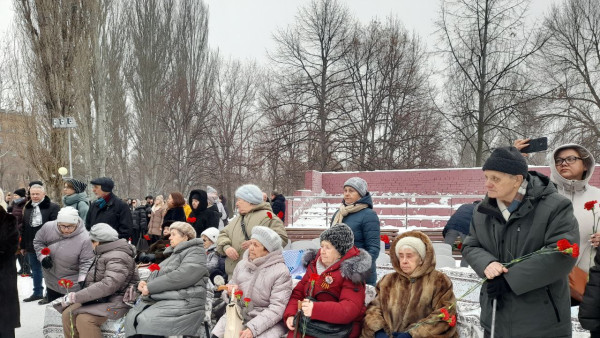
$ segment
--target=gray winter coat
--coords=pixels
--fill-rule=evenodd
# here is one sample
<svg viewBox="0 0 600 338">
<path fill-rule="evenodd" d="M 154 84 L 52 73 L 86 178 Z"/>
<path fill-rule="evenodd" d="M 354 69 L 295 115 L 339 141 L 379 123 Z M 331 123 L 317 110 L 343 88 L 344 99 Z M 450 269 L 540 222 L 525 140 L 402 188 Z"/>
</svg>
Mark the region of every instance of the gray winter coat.
<svg viewBox="0 0 600 338">
<path fill-rule="evenodd" d="M 56 220 L 45 223 L 35 236 L 33 243 L 38 260 L 41 262 L 44 257 L 40 251 L 47 246 L 50 250 L 50 256 L 54 265 L 49 269 L 43 269 L 43 274 L 46 285 L 46 287 L 63 294 L 67 293 L 66 289 L 58 285 L 58 280 L 64 278 L 68 279 L 74 282 L 74 286 L 67 292 L 74 292 L 79 290 L 80 288 L 77 282 L 84 281 L 95 257 L 89 235 L 85 227 L 81 218 L 80 218 L 76 228 L 71 234 L 62 234 L 59 230 Z"/>
<path fill-rule="evenodd" d="M 253 337 L 278 338 L 288 331 L 282 320 L 284 311 L 289 300 L 292 290 L 292 283 L 290 275 L 282 254 L 282 250 L 278 250 L 256 259 L 250 261 L 248 257 L 249 251 L 245 252 L 242 260 L 236 267 L 229 284 L 237 284 L 244 293 L 243 297 L 250 297 L 253 308 L 248 314 L 251 319 L 246 323 L 246 327 L 252 331 Z M 220 338 L 224 335 L 226 316 L 224 315 L 217 323 L 212 333 Z"/>
<path fill-rule="evenodd" d="M 79 193 L 75 193 L 71 195 L 66 196 L 66 195 L 62 197 L 63 206 L 65 207 L 70 206 L 78 210 L 79 216 L 82 220 L 86 219 L 89 208 L 88 195 L 84 192 Z"/>
<path fill-rule="evenodd" d="M 485 277 L 484 270 L 493 261 L 505 263 L 544 247 L 555 248 L 559 239 L 566 239 L 571 243 L 579 243 L 579 232 L 572 205 L 568 199 L 558 193 L 547 177 L 531 170 L 528 176 L 528 187 L 522 203 L 506 222 L 497 207 L 496 200 L 486 197 L 477 207 L 474 212 L 469 234 L 463 244 L 463 256 L 480 277 Z M 496 315 L 496 337 L 571 337 L 570 304 L 570 295 L 567 276 L 576 262 L 575 258 L 560 252 L 533 256 L 510 267 L 504 276 L 512 290 L 500 297 Z M 485 283 L 480 294 L 481 312 L 481 324 L 485 330 L 491 331 L 492 301 L 488 296 Z"/>
<path fill-rule="evenodd" d="M 84 313 L 115 319 L 123 317 L 130 308 L 123 301 L 123 295 L 128 286 L 138 282 L 139 278 L 134 260 L 135 252 L 135 248 L 124 239 L 120 239 L 116 241 L 104 243 L 95 248 L 96 257 L 86 277 L 84 289 L 75 293 L 74 299 L 75 303 L 81 303 L 85 305 L 73 311 L 74 314 Z M 101 300 L 98 302 L 86 304 L 84 304 L 95 300 Z"/>
<path fill-rule="evenodd" d="M 164 252 L 172 254 L 160 264 L 160 270 L 152 272 L 147 281 L 147 287 L 150 295 L 145 297 L 133 307 L 126 317 L 125 328 L 128 337 L 137 334 L 158 335 L 162 336 L 181 335 L 199 336 L 205 312 L 206 290 L 209 274 L 206 265 L 206 257 L 202 239 L 196 238 L 178 244 L 175 248 L 169 246 Z M 133 325 L 137 320 L 137 326 Z"/>
</svg>

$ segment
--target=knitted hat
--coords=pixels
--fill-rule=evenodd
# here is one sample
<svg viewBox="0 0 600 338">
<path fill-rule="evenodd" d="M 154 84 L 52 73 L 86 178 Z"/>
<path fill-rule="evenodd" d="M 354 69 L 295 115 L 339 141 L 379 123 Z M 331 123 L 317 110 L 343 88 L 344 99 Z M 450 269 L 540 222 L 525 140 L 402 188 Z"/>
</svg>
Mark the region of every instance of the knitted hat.
<svg viewBox="0 0 600 338">
<path fill-rule="evenodd" d="M 87 186 L 87 184 L 78 180 L 71 178 L 64 181 L 70 183 L 72 186 L 75 192 L 76 193 L 80 193 L 86 190 Z"/>
<path fill-rule="evenodd" d="M 201 233 L 201 237 L 203 235 L 207 237 L 212 243 L 216 243 L 218 236 L 220 232 L 217 228 L 211 227 L 209 227 Z"/>
<path fill-rule="evenodd" d="M 111 242 L 115 241 L 119 239 L 117 231 L 109 225 L 105 223 L 98 223 L 91 227 L 90 234 L 90 239 L 94 241 L 102 243 L 105 242 Z"/>
<path fill-rule="evenodd" d="M 78 223 L 79 219 L 79 215 L 78 210 L 73 207 L 69 206 L 63 208 L 58 212 L 57 219 L 56 218 L 57 223 L 76 224 Z"/>
<path fill-rule="evenodd" d="M 265 247 L 267 251 L 272 252 L 282 248 L 282 244 L 281 237 L 273 230 L 267 227 L 263 226 L 255 226 L 252 230 L 252 239 L 255 239 L 261 243 Z"/>
<path fill-rule="evenodd" d="M 352 231 L 346 224 L 342 223 L 338 223 L 322 232 L 320 236 L 320 241 L 328 241 L 334 246 L 341 256 L 344 256 L 354 245 L 354 236 Z"/>
<path fill-rule="evenodd" d="M 218 193 L 216 189 L 208 185 L 207 184 L 207 188 L 206 190 L 207 194 L 214 194 L 216 195 Z"/>
<path fill-rule="evenodd" d="M 406 245 L 410 247 L 416 251 L 423 261 L 425 259 L 426 251 L 426 247 L 424 242 L 420 239 L 416 237 L 409 236 L 401 238 L 401 239 L 397 242 L 395 248 L 395 249 L 397 257 L 402 246 Z"/>
<path fill-rule="evenodd" d="M 18 195 L 20 197 L 24 197 L 26 196 L 26 192 L 24 188 L 21 188 L 16 190 L 12 193 Z"/>
<path fill-rule="evenodd" d="M 503 147 L 501 148 L 496 148 L 483 165 L 482 170 L 493 170 L 514 175 L 521 175 L 525 178 L 527 178 L 528 168 L 526 161 L 520 152 L 514 147 Z"/>
<path fill-rule="evenodd" d="M 349 186 L 351 187 L 357 191 L 361 197 L 365 196 L 367 193 L 367 182 L 363 179 L 359 177 L 350 177 L 344 184 L 344 188 L 345 186 Z"/>
<path fill-rule="evenodd" d="M 89 182 L 94 185 L 98 185 L 101 186 L 101 190 L 105 192 L 112 192 L 112 191 L 114 187 L 114 182 L 111 178 L 107 177 L 100 177 L 93 180 Z"/>
<path fill-rule="evenodd" d="M 250 184 L 240 186 L 235 193 L 236 198 L 239 198 L 249 203 L 254 205 L 258 205 L 263 202 L 263 198 L 262 191 L 256 185 Z"/>
</svg>

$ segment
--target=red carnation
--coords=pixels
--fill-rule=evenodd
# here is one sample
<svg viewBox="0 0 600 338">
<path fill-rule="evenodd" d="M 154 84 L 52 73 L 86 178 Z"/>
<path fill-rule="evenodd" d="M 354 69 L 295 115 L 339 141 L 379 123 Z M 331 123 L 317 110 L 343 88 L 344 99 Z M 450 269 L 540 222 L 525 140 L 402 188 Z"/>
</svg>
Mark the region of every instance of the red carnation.
<svg viewBox="0 0 600 338">
<path fill-rule="evenodd" d="M 282 211 L 281 211 L 279 211 L 277 215 L 282 221 L 284 217 L 284 215 Z"/>
<path fill-rule="evenodd" d="M 46 256 L 50 254 L 51 250 L 47 247 L 46 247 L 42 249 L 41 252 L 42 255 L 46 255 Z"/>
<path fill-rule="evenodd" d="M 273 217 L 272 213 L 271 212 L 267 212 L 267 214 L 268 218 L 272 219 Z"/>
<path fill-rule="evenodd" d="M 188 223 L 195 223 L 197 219 L 196 217 L 188 217 L 187 220 Z"/>
<path fill-rule="evenodd" d="M 463 245 L 462 242 L 459 242 L 457 245 L 457 249 L 461 250 Z"/>
<path fill-rule="evenodd" d="M 146 233 L 143 237 L 144 239 L 149 241 L 150 240 L 150 236 L 147 234 Z"/>
<path fill-rule="evenodd" d="M 242 290 L 238 290 L 235 292 L 234 293 L 235 298 L 239 300 L 241 299 L 243 295 L 243 291 Z"/>
<path fill-rule="evenodd" d="M 568 240 L 564 239 L 560 239 L 557 243 L 557 247 L 559 251 L 563 251 L 571 247 L 571 245 Z"/>
<path fill-rule="evenodd" d="M 456 325 L 456 317 L 457 316 L 453 315 L 452 316 L 448 322 L 450 327 L 455 327 Z"/>
<path fill-rule="evenodd" d="M 74 284 L 71 280 L 62 278 L 58 282 L 59 286 L 61 286 L 67 289 L 72 288 Z"/>
<path fill-rule="evenodd" d="M 584 204 L 584 209 L 590 211 L 588 210 L 593 210 L 596 203 L 598 203 L 598 201 L 596 200 L 591 200 L 593 201 L 589 201 Z"/>
<path fill-rule="evenodd" d="M 308 280 L 312 281 L 316 281 L 320 278 L 319 274 L 314 273 L 310 275 L 310 279 Z"/>
<path fill-rule="evenodd" d="M 251 299 L 247 297 L 242 300 L 244 301 L 246 308 L 248 305 L 251 301 Z"/>
<path fill-rule="evenodd" d="M 152 264 L 148 267 L 149 270 L 153 272 L 154 271 L 158 271 L 160 270 L 160 266 L 158 264 L 154 263 Z"/>
<path fill-rule="evenodd" d="M 450 319 L 450 315 L 447 309 L 446 308 L 442 308 L 440 309 L 441 315 L 439 315 L 444 317 L 442 317 L 444 321 L 446 321 Z"/>
<path fill-rule="evenodd" d="M 576 258 L 577 257 L 579 256 L 579 246 L 576 242 L 574 245 L 573 243 L 572 250 L 572 256 Z"/>
<path fill-rule="evenodd" d="M 170 244 L 166 244 L 165 247 L 170 247 Z"/>
<path fill-rule="evenodd" d="M 380 236 L 381 242 L 382 240 L 385 244 L 389 244 L 390 242 L 390 240 L 388 235 L 382 235 Z"/>
</svg>

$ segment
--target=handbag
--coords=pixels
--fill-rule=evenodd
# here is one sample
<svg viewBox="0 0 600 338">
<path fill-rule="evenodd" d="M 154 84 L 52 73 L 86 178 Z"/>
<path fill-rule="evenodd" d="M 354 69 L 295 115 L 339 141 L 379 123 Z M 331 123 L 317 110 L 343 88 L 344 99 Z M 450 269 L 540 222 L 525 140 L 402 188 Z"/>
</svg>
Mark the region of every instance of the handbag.
<svg viewBox="0 0 600 338">
<path fill-rule="evenodd" d="M 225 312 L 226 320 L 224 338 L 239 338 L 241 332 L 243 328 L 243 317 L 239 306 L 235 303 L 234 298 L 234 289 L 232 291 L 229 304 L 226 307 L 226 314 Z"/>
<path fill-rule="evenodd" d="M 321 337 L 344 338 L 349 337 L 353 327 L 353 322 L 346 324 L 336 324 L 312 319 L 304 315 L 302 311 L 299 311 L 294 317 L 294 326 L 297 327 L 300 334 L 315 337 Z"/>
<path fill-rule="evenodd" d="M 136 248 L 138 252 L 146 252 L 149 248 L 149 244 L 147 240 L 143 237 L 145 235 L 141 233 L 140 234 Z"/>
<path fill-rule="evenodd" d="M 572 298 L 580 302 L 584 299 L 583 298 L 584 293 L 588 280 L 588 274 L 583 270 L 577 266 L 575 266 L 568 275 L 569 279 L 569 286 L 571 299 Z"/>
</svg>

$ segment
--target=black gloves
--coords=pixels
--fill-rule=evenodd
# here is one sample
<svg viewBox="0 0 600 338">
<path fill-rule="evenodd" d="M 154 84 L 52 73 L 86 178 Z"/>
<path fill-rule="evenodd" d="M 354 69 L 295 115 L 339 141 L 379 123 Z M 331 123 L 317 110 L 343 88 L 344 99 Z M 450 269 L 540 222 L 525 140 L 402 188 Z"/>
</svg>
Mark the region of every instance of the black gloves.
<svg viewBox="0 0 600 338">
<path fill-rule="evenodd" d="M 51 256 L 46 256 L 46 257 L 42 259 L 41 264 L 43 268 L 48 269 L 52 268 L 53 266 L 53 264 Z"/>
<path fill-rule="evenodd" d="M 487 293 L 490 298 L 498 298 L 504 294 L 511 291 L 511 289 L 508 283 L 504 277 L 504 274 L 499 276 L 487 281 Z"/>
<path fill-rule="evenodd" d="M 82 281 L 78 282 L 78 284 L 80 287 L 80 289 L 84 289 L 85 283 L 85 281 Z"/>
<path fill-rule="evenodd" d="M 155 255 L 153 254 L 148 254 L 142 253 L 144 254 L 140 254 L 139 258 L 140 262 L 145 263 L 150 263 L 155 261 Z"/>
</svg>

